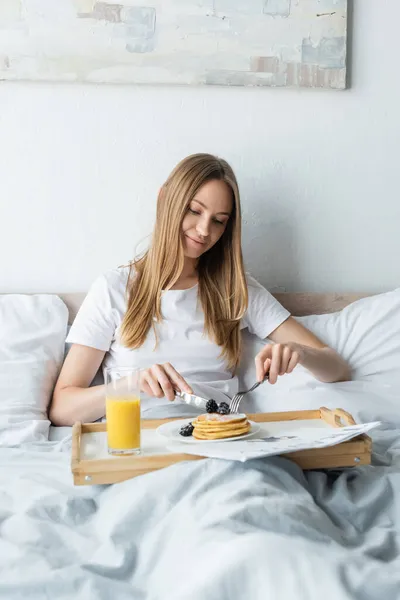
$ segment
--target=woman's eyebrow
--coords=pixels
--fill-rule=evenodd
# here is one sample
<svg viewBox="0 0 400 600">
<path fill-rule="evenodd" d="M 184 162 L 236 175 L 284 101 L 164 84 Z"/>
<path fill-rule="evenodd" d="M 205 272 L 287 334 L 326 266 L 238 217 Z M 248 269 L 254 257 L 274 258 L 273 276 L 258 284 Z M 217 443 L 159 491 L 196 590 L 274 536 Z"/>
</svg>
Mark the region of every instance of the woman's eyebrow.
<svg viewBox="0 0 400 600">
<path fill-rule="evenodd" d="M 207 209 L 207 206 L 203 203 L 197 199 L 195 198 L 193 198 L 193 202 L 194 201 L 201 205 L 202 207 Z M 215 214 L 220 214 L 228 216 L 232 215 L 231 214 L 230 212 L 224 212 L 222 211 Z"/>
</svg>

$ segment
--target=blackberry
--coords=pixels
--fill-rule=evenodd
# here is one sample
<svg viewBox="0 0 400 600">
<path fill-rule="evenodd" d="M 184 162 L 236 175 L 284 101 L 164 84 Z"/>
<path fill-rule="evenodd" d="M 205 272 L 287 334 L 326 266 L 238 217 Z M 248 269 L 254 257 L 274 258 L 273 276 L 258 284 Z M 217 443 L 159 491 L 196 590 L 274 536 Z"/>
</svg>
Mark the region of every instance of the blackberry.
<svg viewBox="0 0 400 600">
<path fill-rule="evenodd" d="M 230 409 L 228 404 L 225 402 L 221 402 L 218 408 L 217 412 L 220 414 L 225 415 L 230 413 Z"/>
<path fill-rule="evenodd" d="M 213 413 L 217 412 L 218 408 L 218 405 L 215 400 L 211 399 L 207 401 L 206 405 L 206 409 L 207 413 Z"/>
<path fill-rule="evenodd" d="M 194 427 L 191 422 L 181 428 L 179 432 L 181 436 L 187 437 L 192 436 L 193 431 L 194 429 Z"/>
</svg>

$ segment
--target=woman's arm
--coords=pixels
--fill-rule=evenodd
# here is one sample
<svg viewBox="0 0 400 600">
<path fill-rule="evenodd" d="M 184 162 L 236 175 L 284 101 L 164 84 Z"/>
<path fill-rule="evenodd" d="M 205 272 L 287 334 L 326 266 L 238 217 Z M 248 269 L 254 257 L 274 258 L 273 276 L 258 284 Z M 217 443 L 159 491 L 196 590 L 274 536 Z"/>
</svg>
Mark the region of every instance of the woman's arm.
<svg viewBox="0 0 400 600">
<path fill-rule="evenodd" d="M 49 418 L 55 425 L 64 426 L 73 425 L 76 421 L 91 422 L 103 417 L 105 413 L 105 385 L 100 385 L 89 388 L 103 360 L 105 353 L 104 351 L 81 345 L 73 344 L 66 358 L 54 390 L 52 402 L 49 413 Z M 159 398 L 165 397 L 172 402 L 175 398 L 175 388 L 190 394 L 194 392 L 185 380 L 174 368 L 171 364 L 167 363 L 162 365 L 154 365 L 148 369 L 143 369 L 140 374 L 140 385 L 141 391 L 151 396 Z"/>
<path fill-rule="evenodd" d="M 266 345 L 256 358 L 257 379 L 261 381 L 268 372 L 269 380 L 272 384 L 276 383 L 278 376 L 292 372 L 296 365 L 300 364 L 308 370 L 319 380 L 326 383 L 346 381 L 351 378 L 350 368 L 344 359 L 335 351 L 327 346 L 312 333 L 293 318 L 291 316 L 268 336 L 275 343 Z"/>
<path fill-rule="evenodd" d="M 100 385 L 89 388 L 104 358 L 105 352 L 88 346 L 73 344 L 66 358 L 55 387 L 49 413 L 49 417 L 53 424 L 60 426 L 72 426 L 76 421 L 87 422 L 93 422 L 105 415 L 105 385 Z"/>
</svg>

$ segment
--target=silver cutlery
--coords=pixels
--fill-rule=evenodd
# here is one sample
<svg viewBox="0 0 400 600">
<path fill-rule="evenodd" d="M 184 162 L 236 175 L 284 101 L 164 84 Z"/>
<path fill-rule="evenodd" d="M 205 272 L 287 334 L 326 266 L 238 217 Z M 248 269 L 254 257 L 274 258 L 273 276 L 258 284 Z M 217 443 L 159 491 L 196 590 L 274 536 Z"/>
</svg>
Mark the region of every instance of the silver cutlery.
<svg viewBox="0 0 400 600">
<path fill-rule="evenodd" d="M 174 390 L 176 398 L 180 398 L 182 400 L 187 404 L 198 407 L 199 408 L 205 409 L 205 406 L 207 402 L 207 400 L 201 397 L 194 394 L 190 394 L 182 391 L 176 390 Z"/>
<path fill-rule="evenodd" d="M 181 399 L 187 404 L 198 407 L 204 410 L 208 400 L 203 397 L 177 390 L 173 390 L 175 391 L 175 397 Z M 260 385 L 268 379 L 268 375 L 266 375 L 263 381 L 255 383 L 250 389 L 246 390 L 240 391 L 233 396 L 229 405 L 230 413 L 239 413 L 239 406 L 244 396 L 245 395 L 253 391 Z"/>
<path fill-rule="evenodd" d="M 253 391 L 268 379 L 268 375 L 266 375 L 262 381 L 256 383 L 250 388 L 248 390 L 240 391 L 233 396 L 230 405 L 230 412 L 233 413 L 238 413 L 239 411 L 239 406 L 244 396 L 245 395 Z"/>
</svg>

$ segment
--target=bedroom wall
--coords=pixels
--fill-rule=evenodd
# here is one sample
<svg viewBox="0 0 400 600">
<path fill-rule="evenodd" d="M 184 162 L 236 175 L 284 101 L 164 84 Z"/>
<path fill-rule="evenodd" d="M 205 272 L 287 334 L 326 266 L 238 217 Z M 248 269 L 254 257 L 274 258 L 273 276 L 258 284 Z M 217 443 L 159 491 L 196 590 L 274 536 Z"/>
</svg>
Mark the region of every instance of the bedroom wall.
<svg viewBox="0 0 400 600">
<path fill-rule="evenodd" d="M 1 83 L 0 88 L 0 181 L 1 187 L 0 292 L 83 291 L 100 272 L 129 260 L 138 244 L 151 230 L 158 187 L 176 162 L 189 153 L 206 150 L 227 158 L 236 170 L 241 185 L 244 210 L 244 250 L 247 267 L 272 289 L 323 291 L 380 291 L 400 286 L 400 207 L 399 186 L 400 164 L 400 81 L 398 75 L 398 27 L 400 11 L 399 0 L 355 0 L 351 49 L 351 89 L 342 93 L 313 90 L 208 88 L 159 88 Z"/>
</svg>

